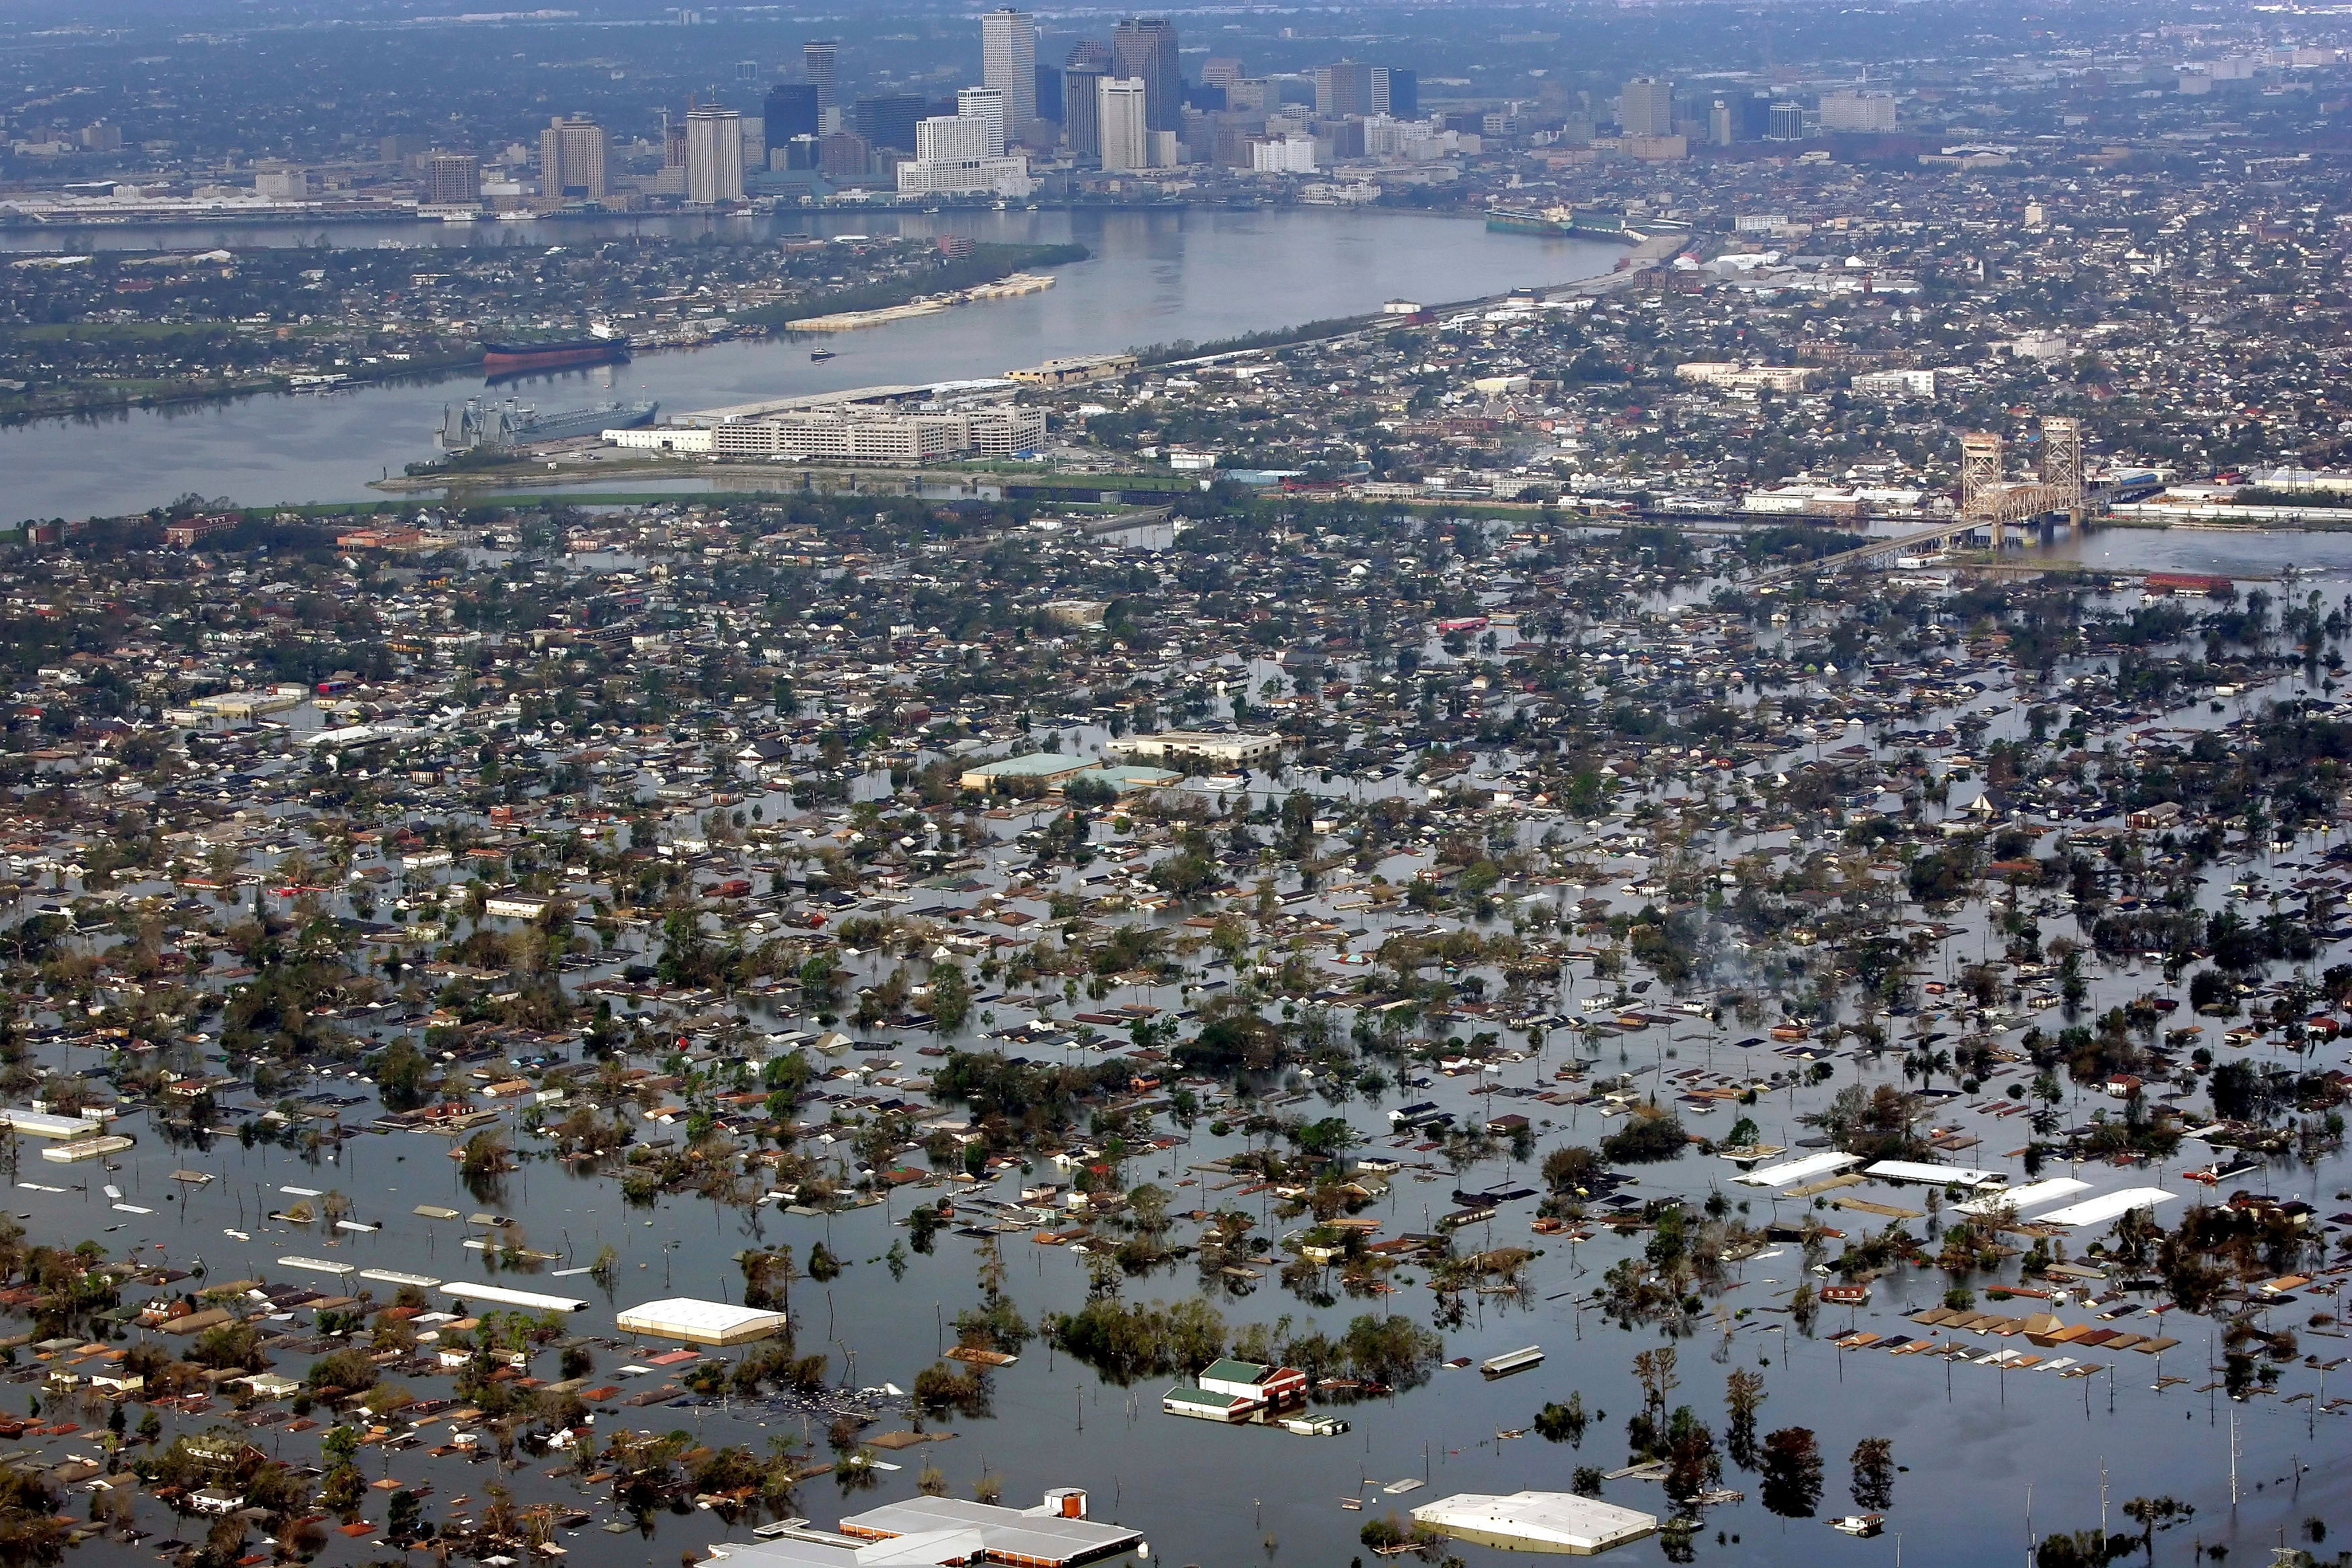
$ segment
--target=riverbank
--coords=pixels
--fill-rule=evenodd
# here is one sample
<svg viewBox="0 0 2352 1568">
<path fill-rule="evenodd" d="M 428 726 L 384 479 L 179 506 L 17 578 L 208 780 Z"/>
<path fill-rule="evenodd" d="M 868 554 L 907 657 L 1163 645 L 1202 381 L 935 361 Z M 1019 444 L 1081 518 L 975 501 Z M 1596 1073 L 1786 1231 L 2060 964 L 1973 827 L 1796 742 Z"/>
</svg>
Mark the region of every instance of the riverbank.
<svg viewBox="0 0 2352 1568">
<path fill-rule="evenodd" d="M 1076 245 L 991 245 L 950 259 L 929 243 L 896 237 L 838 250 L 817 242 L 774 248 L 739 239 L 720 250 L 757 257 L 712 276 L 704 247 L 670 239 L 636 242 L 637 258 L 670 269 L 647 304 L 600 306 L 575 262 L 551 262 L 524 288 L 505 273 L 504 247 L 438 252 L 430 270 L 419 272 L 408 248 L 386 243 L 327 249 L 232 248 L 218 243 L 196 254 L 126 255 L 107 252 L 21 262 L 0 275 L 0 314 L 21 324 L 0 328 L 0 426 L 200 405 L 276 393 L 338 390 L 404 380 L 432 381 L 484 369 L 483 341 L 520 311 L 587 321 L 603 309 L 623 317 L 639 354 L 775 333 L 792 320 L 836 307 L 906 301 L 964 302 L 1052 285 L 1027 267 L 1055 266 L 1090 254 Z M 659 309 L 687 299 L 715 308 L 706 316 Z M 825 286 L 826 273 L 848 273 L 850 287 Z"/>
<path fill-rule="evenodd" d="M 1353 317 L 1391 300 L 1499 296 L 1524 286 L 1551 289 L 1612 272 L 1622 247 L 1495 235 L 1454 219 L 1307 207 L 1267 211 L 898 213 L 712 220 L 671 218 L 562 230 L 613 239 L 667 235 L 688 260 L 707 254 L 699 236 L 714 235 L 720 258 L 754 244 L 847 269 L 805 242 L 863 232 L 932 247 L 940 238 L 1015 247 L 1082 245 L 1091 259 L 1059 270 L 1055 289 L 823 341 L 834 358 L 812 362 L 809 344 L 773 331 L 676 353 L 645 353 L 625 365 L 572 368 L 530 377 L 514 391 L 543 410 L 648 400 L 673 409 L 771 401 L 866 386 L 996 377 L 1046 359 L 1118 352 L 1132 342 L 1224 341 L 1298 322 Z M 380 384 L 335 396 L 217 397 L 161 408 L 135 406 L 0 429 L 0 464 L 12 477 L 3 523 L 26 518 L 124 514 L 192 490 L 252 506 L 313 500 L 382 500 L 366 484 L 432 454 L 431 438 L 461 380 Z M 304 236 L 265 230 L 231 237 L 186 229 L 127 242 L 194 250 Z M 385 253 L 401 285 L 421 265 L 452 275 L 473 260 L 462 246 L 437 257 L 413 248 Z M 370 229 L 352 238 L 428 245 L 446 225 Z M 923 267 L 922 289 L 936 289 L 940 268 Z M 721 302 L 721 310 L 750 309 L 764 300 Z M 503 237 L 530 225 L 495 225 Z"/>
<path fill-rule="evenodd" d="M 48 420 L 120 414 L 131 410 L 163 410 L 244 398 L 262 395 L 315 391 L 322 395 L 378 384 L 432 382 L 480 370 L 484 356 L 478 344 L 467 353 L 422 362 L 412 359 L 391 364 L 353 366 L 335 372 L 341 379 L 329 387 L 299 384 L 314 379 L 315 373 L 258 373 L 254 375 L 180 383 L 159 381 L 120 381 L 95 386 L 81 384 L 63 395 L 0 393 L 0 426 L 24 426 Z"/>
<path fill-rule="evenodd" d="M 812 321 L 867 316 L 877 320 L 864 324 L 882 324 L 891 318 L 885 313 L 901 311 L 919 301 L 981 289 L 1034 268 L 1065 266 L 1089 259 L 1092 254 L 1084 245 L 972 245 L 970 253 L 919 279 L 850 287 L 789 302 L 734 313 L 730 319 L 740 325 L 781 329 L 789 334 L 830 331 L 835 328 L 808 325 Z"/>
</svg>

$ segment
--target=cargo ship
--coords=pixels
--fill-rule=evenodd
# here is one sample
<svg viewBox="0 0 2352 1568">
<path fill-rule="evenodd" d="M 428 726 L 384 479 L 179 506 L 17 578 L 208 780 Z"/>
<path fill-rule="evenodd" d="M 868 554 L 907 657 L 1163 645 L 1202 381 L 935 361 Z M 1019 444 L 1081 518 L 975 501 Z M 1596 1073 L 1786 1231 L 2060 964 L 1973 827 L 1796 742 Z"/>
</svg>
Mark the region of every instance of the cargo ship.
<svg viewBox="0 0 2352 1568">
<path fill-rule="evenodd" d="M 496 374 L 572 365 L 604 363 L 627 360 L 631 344 L 626 336 L 596 328 L 587 332 L 574 335 L 520 336 L 484 340 L 486 373 Z"/>
<path fill-rule="evenodd" d="M 512 397 L 499 403 L 472 397 L 461 405 L 445 406 L 444 423 L 436 433 L 436 441 L 443 452 L 467 452 L 485 448 L 501 448 L 600 434 L 603 430 L 637 427 L 653 422 L 659 405 L 655 401 L 603 404 L 585 408 L 542 415 L 531 405 Z"/>
</svg>

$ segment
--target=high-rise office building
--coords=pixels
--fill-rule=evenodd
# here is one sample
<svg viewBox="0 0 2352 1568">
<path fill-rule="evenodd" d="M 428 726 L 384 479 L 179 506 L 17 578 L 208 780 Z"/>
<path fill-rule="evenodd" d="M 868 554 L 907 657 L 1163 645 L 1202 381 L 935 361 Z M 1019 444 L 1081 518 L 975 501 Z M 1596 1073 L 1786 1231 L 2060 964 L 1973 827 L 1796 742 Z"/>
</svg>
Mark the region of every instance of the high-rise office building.
<svg viewBox="0 0 2352 1568">
<path fill-rule="evenodd" d="M 856 180 L 867 178 L 872 163 L 871 150 L 866 139 L 855 132 L 838 131 L 825 135 L 818 142 L 817 168 L 828 178 Z"/>
<path fill-rule="evenodd" d="M 933 163 L 977 160 L 1001 155 L 1001 146 L 994 146 L 994 129 L 985 119 L 961 115 L 926 118 L 918 124 L 917 161 Z"/>
<path fill-rule="evenodd" d="M 1375 111 L 1372 67 L 1363 62 L 1344 60 L 1337 63 L 1316 68 L 1313 74 L 1317 117 L 1327 119 L 1366 115 Z"/>
<path fill-rule="evenodd" d="M 1398 120 L 1419 119 L 1417 70 L 1412 68 L 1376 68 L 1372 74 L 1373 112 L 1387 114 Z"/>
<path fill-rule="evenodd" d="M 1003 93 L 1008 127 L 1016 139 L 1027 122 L 1038 117 L 1036 95 L 1036 32 L 1033 18 L 1024 12 L 1004 7 L 982 16 L 983 86 Z"/>
<path fill-rule="evenodd" d="M 929 107 L 925 99 L 917 94 L 877 94 L 858 99 L 850 108 L 849 127 L 870 146 L 892 148 L 911 153 L 916 148 L 917 123 L 926 115 Z"/>
<path fill-rule="evenodd" d="M 1805 112 L 1801 104 L 1785 101 L 1775 101 L 1769 106 L 1765 140 L 1780 142 L 1793 142 L 1806 139 Z"/>
<path fill-rule="evenodd" d="M 603 127 L 585 116 L 558 117 L 542 132 L 541 140 L 542 195 L 551 198 L 601 200 L 607 192 L 608 135 Z"/>
<path fill-rule="evenodd" d="M 1824 93 L 1820 100 L 1820 127 L 1826 132 L 1891 133 L 1896 130 L 1896 105 L 1894 97 L 1887 92 L 1845 91 Z"/>
<path fill-rule="evenodd" d="M 1002 90 L 992 87 L 959 89 L 957 110 L 958 117 L 977 120 L 989 127 L 989 139 L 992 144 L 980 157 L 1001 157 L 1015 137 L 1015 124 L 1012 120 L 1012 105 Z"/>
<path fill-rule="evenodd" d="M 692 203 L 707 205 L 744 200 L 745 190 L 741 116 L 734 110 L 712 107 L 690 109 L 686 120 L 686 162 L 688 199 Z"/>
<path fill-rule="evenodd" d="M 1641 76 L 1626 81 L 1622 88 L 1619 121 L 1622 133 L 1629 136 L 1664 136 L 1673 133 L 1672 82 Z"/>
<path fill-rule="evenodd" d="M 770 88 L 763 100 L 762 113 L 766 145 L 772 149 L 783 147 L 798 137 L 819 135 L 822 128 L 821 109 L 815 86 L 808 83 L 780 83 Z"/>
<path fill-rule="evenodd" d="M 1114 74 L 1115 55 L 1110 44 L 1097 38 L 1084 38 L 1072 45 L 1065 61 L 1066 67 L 1090 66 L 1107 74 Z"/>
<path fill-rule="evenodd" d="M 1103 77 L 1097 81 L 1100 165 L 1106 172 L 1126 172 L 1151 167 L 1148 84 L 1140 79 Z"/>
<path fill-rule="evenodd" d="M 470 206 L 478 204 L 481 195 L 480 162 L 477 155 L 447 153 L 431 154 L 425 165 L 424 195 L 426 202 L 433 205 Z"/>
<path fill-rule="evenodd" d="M 840 102 L 837 92 L 837 44 L 832 40 L 811 40 L 803 44 L 803 68 L 807 80 L 816 90 L 821 127 L 828 132 L 840 127 Z"/>
<path fill-rule="evenodd" d="M 1118 79 L 1139 80 L 1144 88 L 1148 129 L 1173 131 L 1181 129 L 1182 87 L 1179 66 L 1179 36 L 1174 25 L 1163 18 L 1129 18 L 1118 24 L 1111 44 Z"/>
<path fill-rule="evenodd" d="M 1708 121 L 1708 139 L 1718 146 L 1763 140 L 1768 132 L 1771 98 L 1749 92 L 1737 92 L 1716 97 L 1710 107 Z"/>
<path fill-rule="evenodd" d="M 1082 159 L 1095 159 L 1102 153 L 1098 85 L 1108 78 L 1108 68 L 1091 60 L 1065 67 L 1063 73 L 1065 111 L 1064 142 L 1073 154 Z"/>
<path fill-rule="evenodd" d="M 1237 58 L 1227 57 L 1212 57 L 1203 61 L 1200 79 L 1204 84 L 1228 89 L 1244 77 L 1243 63 Z"/>
</svg>

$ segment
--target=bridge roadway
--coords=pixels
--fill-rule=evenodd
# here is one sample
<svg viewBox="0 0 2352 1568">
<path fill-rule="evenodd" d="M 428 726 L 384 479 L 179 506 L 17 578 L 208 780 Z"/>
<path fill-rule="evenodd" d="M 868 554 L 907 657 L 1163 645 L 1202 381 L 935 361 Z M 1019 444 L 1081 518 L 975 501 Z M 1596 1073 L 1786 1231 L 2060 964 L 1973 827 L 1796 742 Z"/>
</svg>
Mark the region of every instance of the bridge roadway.
<svg viewBox="0 0 2352 1568">
<path fill-rule="evenodd" d="M 1871 540 L 1863 545 L 1801 563 L 1773 568 L 1757 574 L 1748 581 L 1758 586 L 1772 584 L 1805 574 L 1833 571 L 1874 557 L 1911 553 L 1928 546 L 1939 544 L 1964 534 L 1994 527 L 1991 519 L 1967 519 L 1897 537 Z"/>
</svg>

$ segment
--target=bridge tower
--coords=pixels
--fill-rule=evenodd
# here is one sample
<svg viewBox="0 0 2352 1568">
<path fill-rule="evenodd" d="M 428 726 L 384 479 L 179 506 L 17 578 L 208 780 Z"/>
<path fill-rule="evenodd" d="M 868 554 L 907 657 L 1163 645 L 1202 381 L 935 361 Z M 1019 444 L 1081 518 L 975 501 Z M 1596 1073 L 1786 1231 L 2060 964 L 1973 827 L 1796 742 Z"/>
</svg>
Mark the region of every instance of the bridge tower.
<svg viewBox="0 0 2352 1568">
<path fill-rule="evenodd" d="M 1962 436 L 1961 513 L 1963 517 L 1985 516 L 1991 525 L 1994 549 L 1997 555 L 2005 543 L 2005 527 L 1996 495 L 2006 480 L 2006 440 L 1999 434 L 1975 431 Z"/>
<path fill-rule="evenodd" d="M 2045 416 L 2041 421 L 2042 442 L 2039 472 L 2040 481 L 2053 492 L 2053 499 L 2064 506 L 2070 525 L 2079 532 L 2084 516 L 2084 495 L 2081 421 L 2072 417 Z"/>
</svg>

